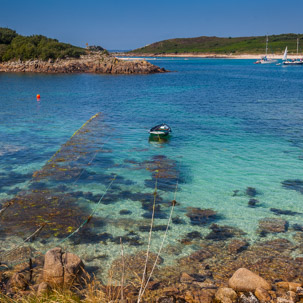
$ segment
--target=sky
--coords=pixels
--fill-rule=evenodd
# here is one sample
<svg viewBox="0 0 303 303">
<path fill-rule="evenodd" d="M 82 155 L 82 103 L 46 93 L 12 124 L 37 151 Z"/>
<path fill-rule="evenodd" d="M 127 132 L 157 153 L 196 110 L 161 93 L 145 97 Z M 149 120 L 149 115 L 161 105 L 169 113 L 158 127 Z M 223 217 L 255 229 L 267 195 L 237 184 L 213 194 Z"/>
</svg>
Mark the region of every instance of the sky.
<svg viewBox="0 0 303 303">
<path fill-rule="evenodd" d="M 0 27 L 7 27 L 16 30 L 19 34 L 26 35 L 41 34 L 65 42 L 84 47 L 86 43 L 90 45 L 99 45 L 110 50 L 123 50 L 134 49 L 158 41 L 173 38 L 178 38 L 204 36 L 232 37 L 287 33 L 303 33 L 303 0 L 218 0 L 161 0 L 146 1 L 130 0 L 126 1 L 118 0 L 59 0 L 0 0 Z"/>
</svg>

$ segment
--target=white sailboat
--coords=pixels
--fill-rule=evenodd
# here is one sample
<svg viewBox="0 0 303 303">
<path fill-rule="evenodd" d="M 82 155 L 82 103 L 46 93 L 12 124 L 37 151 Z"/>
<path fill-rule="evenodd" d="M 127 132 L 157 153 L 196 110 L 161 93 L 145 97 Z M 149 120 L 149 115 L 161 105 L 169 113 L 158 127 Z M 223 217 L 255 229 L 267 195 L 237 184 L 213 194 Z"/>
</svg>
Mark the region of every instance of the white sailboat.
<svg viewBox="0 0 303 303">
<path fill-rule="evenodd" d="M 282 61 L 286 61 L 287 59 L 287 55 L 288 47 L 286 46 L 282 60 Z"/>
<path fill-rule="evenodd" d="M 268 34 L 266 37 L 266 52 L 265 56 L 253 63 L 256 64 L 270 64 L 275 62 L 278 60 L 271 59 L 267 57 L 268 55 Z"/>
<path fill-rule="evenodd" d="M 297 57 L 296 59 L 288 60 L 287 59 L 287 45 L 286 47 L 283 58 L 282 57 L 283 65 L 303 65 L 303 59 L 298 57 L 299 47 L 299 38 L 297 38 Z"/>
</svg>

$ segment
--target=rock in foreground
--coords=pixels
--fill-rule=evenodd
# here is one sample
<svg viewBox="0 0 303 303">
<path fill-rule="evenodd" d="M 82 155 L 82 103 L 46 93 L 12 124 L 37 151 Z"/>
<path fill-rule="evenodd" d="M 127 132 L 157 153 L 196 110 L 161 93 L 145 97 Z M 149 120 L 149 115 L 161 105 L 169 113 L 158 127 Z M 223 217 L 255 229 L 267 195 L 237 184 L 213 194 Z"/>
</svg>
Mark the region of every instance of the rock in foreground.
<svg viewBox="0 0 303 303">
<path fill-rule="evenodd" d="M 50 250 L 46 253 L 43 271 L 43 281 L 51 285 L 60 286 L 68 286 L 76 283 L 81 283 L 81 279 L 84 272 L 84 265 L 81 259 L 77 256 L 73 254 L 68 252 L 64 253 L 61 248 L 57 247 Z"/>
<path fill-rule="evenodd" d="M 101 53 L 92 52 L 82 56 L 78 59 L 74 58 L 43 61 L 42 60 L 16 61 L 12 61 L 0 63 L 0 72 L 23 72 L 46 73 L 89 73 L 112 74 L 141 74 L 162 73 L 167 71 L 144 60 L 136 61 L 126 61 L 120 60 L 110 55 Z"/>
<path fill-rule="evenodd" d="M 254 291 L 258 288 L 262 288 L 266 290 L 270 290 L 271 289 L 271 285 L 265 280 L 261 277 L 256 274 L 245 268 L 239 268 L 233 275 L 230 279 L 228 283 L 230 288 L 231 288 L 237 291 Z"/>
</svg>

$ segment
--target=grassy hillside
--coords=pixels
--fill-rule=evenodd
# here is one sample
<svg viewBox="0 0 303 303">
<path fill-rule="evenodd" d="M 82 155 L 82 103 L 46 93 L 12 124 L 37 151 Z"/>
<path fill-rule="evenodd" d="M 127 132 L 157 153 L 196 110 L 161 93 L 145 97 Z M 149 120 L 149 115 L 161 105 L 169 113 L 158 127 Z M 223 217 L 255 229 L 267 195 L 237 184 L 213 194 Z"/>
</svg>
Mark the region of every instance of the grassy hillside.
<svg viewBox="0 0 303 303">
<path fill-rule="evenodd" d="M 136 49 L 130 52 L 136 54 L 142 53 L 161 54 L 167 54 L 172 53 L 176 54 L 181 53 L 204 53 L 227 54 L 263 54 L 265 51 L 265 44 L 266 38 L 265 36 L 251 37 L 224 38 L 201 36 L 202 37 L 190 38 L 181 38 L 165 40 L 151 44 L 141 48 Z M 301 46 L 303 49 L 303 35 L 291 34 L 282 34 L 280 35 L 275 35 L 269 36 L 269 53 L 281 54 L 287 45 L 288 47 L 289 53 L 296 53 L 297 43 L 297 37 L 302 38 Z"/>
<path fill-rule="evenodd" d="M 62 43 L 55 39 L 51 39 L 41 35 L 25 36 L 20 35 L 16 33 L 16 31 L 6 28 L 0 28 L 0 62 L 7 61 L 14 59 L 28 60 L 31 59 L 40 59 L 44 60 L 62 58 L 71 57 L 75 58 L 80 57 L 81 54 L 85 54 L 85 50 L 81 48 L 74 46 L 70 44 Z"/>
</svg>

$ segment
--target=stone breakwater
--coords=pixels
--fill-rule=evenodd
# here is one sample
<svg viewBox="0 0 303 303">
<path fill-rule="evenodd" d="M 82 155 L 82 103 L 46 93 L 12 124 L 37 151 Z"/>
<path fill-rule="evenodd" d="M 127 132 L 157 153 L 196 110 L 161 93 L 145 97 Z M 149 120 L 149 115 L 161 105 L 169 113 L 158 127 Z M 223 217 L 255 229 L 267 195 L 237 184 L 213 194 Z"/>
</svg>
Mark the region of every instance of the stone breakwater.
<svg viewBox="0 0 303 303">
<path fill-rule="evenodd" d="M 89 73 L 112 74 L 143 74 L 162 73 L 167 71 L 144 60 L 136 61 L 124 61 L 110 55 L 99 54 L 94 53 L 82 56 L 78 59 L 73 58 L 42 61 L 43 60 L 13 61 L 0 63 L 0 72 L 22 72 L 45 73 Z"/>
</svg>

